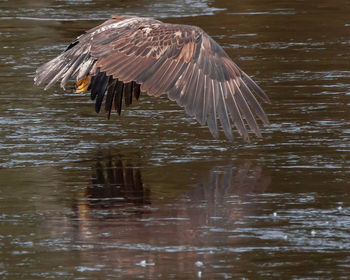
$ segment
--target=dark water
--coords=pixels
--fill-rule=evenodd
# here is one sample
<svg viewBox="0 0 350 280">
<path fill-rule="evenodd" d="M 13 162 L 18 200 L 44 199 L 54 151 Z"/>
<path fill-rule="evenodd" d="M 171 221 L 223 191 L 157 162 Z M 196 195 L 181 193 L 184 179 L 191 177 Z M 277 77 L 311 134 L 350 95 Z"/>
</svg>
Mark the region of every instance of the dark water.
<svg viewBox="0 0 350 280">
<path fill-rule="evenodd" d="M 350 279 L 350 112 L 350 3 L 344 0 L 272 1 L 196 1 L 192 0 L 138 1 L 8 1 L 0 0 L 0 274 L 3 279 L 172 279 Z M 77 35 L 109 17 L 114 12 L 158 17 L 168 22 L 199 25 L 217 40 L 244 71 L 251 75 L 270 96 L 273 104 L 264 106 L 272 124 L 263 128 L 264 139 L 245 144 L 237 135 L 235 143 L 212 139 L 208 129 L 200 126 L 167 98 L 155 99 L 144 96 L 120 117 L 114 116 L 108 122 L 103 114 L 96 115 L 89 97 L 65 92 L 56 87 L 46 92 L 34 86 L 32 80 L 37 66 L 55 56 Z"/>
</svg>

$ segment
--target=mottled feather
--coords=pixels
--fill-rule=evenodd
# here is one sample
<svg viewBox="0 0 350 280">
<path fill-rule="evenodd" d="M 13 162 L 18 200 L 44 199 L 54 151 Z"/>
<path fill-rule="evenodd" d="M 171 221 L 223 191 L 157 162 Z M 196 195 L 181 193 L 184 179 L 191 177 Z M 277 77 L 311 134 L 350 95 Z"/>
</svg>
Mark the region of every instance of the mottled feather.
<svg viewBox="0 0 350 280">
<path fill-rule="evenodd" d="M 90 84 L 88 88 L 91 92 L 91 98 L 96 101 L 96 112 L 99 112 L 106 92 L 105 104 L 104 108 L 109 118 L 113 105 L 118 114 L 121 114 L 123 97 L 126 107 L 132 103 L 132 96 L 138 99 L 142 90 L 151 96 L 168 95 L 169 99 L 174 100 L 190 115 L 195 117 L 202 124 L 207 124 L 212 134 L 217 138 L 218 134 L 217 120 L 219 119 L 224 132 L 228 139 L 233 139 L 231 123 L 233 123 L 244 140 L 249 141 L 248 128 L 261 138 L 256 116 L 264 123 L 268 124 L 268 119 L 255 95 L 259 96 L 263 102 L 269 102 L 269 99 L 259 86 L 233 62 L 219 45 L 199 27 L 185 25 L 169 24 L 149 18 L 113 15 L 111 19 L 87 31 L 71 43 L 61 55 L 38 68 L 35 79 L 36 84 L 46 83 L 46 89 L 59 80 L 63 89 L 69 80 L 76 80 L 78 85 L 83 84 L 89 78 Z M 85 87 L 80 86 L 80 90 Z"/>
</svg>

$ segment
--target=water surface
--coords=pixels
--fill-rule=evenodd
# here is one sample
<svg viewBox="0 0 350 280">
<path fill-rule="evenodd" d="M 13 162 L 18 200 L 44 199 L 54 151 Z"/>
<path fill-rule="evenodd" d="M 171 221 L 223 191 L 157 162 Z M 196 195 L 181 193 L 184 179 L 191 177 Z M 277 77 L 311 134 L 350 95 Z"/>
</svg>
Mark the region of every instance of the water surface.
<svg viewBox="0 0 350 280">
<path fill-rule="evenodd" d="M 350 268 L 350 223 L 349 170 L 350 130 L 349 106 L 350 90 L 350 6 L 346 0 L 320 1 L 219 1 L 62 1 L 0 1 L 0 262 L 0 275 L 5 279 L 109 279 L 113 278 L 180 279 L 202 278 L 207 279 L 348 279 Z M 213 139 L 206 127 L 202 127 L 166 98 L 154 99 L 144 95 L 119 117 L 114 114 L 108 122 L 103 114 L 96 114 L 88 96 L 74 94 L 56 87 L 46 91 L 33 85 L 33 77 L 37 67 L 60 53 L 73 38 L 109 17 L 113 12 L 156 17 L 168 22 L 199 25 L 222 45 L 235 62 L 256 80 L 272 100 L 272 104 L 264 106 L 272 124 L 261 129 L 264 137 L 245 144 L 237 134 L 232 144 L 223 138 Z"/>
</svg>

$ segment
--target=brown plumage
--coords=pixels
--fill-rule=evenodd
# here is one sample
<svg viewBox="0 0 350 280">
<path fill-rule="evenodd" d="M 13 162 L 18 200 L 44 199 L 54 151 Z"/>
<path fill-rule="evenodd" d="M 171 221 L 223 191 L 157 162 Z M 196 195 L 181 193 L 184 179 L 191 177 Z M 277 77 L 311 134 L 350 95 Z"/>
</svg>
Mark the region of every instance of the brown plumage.
<svg viewBox="0 0 350 280">
<path fill-rule="evenodd" d="M 89 30 L 72 42 L 62 54 L 37 69 L 35 80 L 36 84 L 46 83 L 46 89 L 53 85 L 56 81 L 61 81 L 61 87 L 65 87 L 68 81 L 74 79 L 77 83 L 77 92 L 91 91 L 91 99 L 96 101 L 95 106 L 96 112 L 100 111 L 105 96 L 105 109 L 109 117 L 113 106 L 120 115 L 122 107 L 123 99 L 126 106 L 132 105 L 132 97 L 139 98 L 141 91 L 157 97 L 163 94 L 167 94 L 170 100 L 174 100 L 185 109 L 188 114 L 195 117 L 201 125 L 208 124 L 210 131 L 214 137 L 218 136 L 217 118 L 219 118 L 225 134 L 228 139 L 233 140 L 231 125 L 233 123 L 244 140 L 249 141 L 248 126 L 258 137 L 262 137 L 255 117 L 267 124 L 268 120 L 254 93 L 267 103 L 269 99 L 259 86 L 235 64 L 215 41 L 200 28 L 193 26 L 168 24 L 149 18 L 113 15 L 110 19 L 98 26 Z"/>
</svg>

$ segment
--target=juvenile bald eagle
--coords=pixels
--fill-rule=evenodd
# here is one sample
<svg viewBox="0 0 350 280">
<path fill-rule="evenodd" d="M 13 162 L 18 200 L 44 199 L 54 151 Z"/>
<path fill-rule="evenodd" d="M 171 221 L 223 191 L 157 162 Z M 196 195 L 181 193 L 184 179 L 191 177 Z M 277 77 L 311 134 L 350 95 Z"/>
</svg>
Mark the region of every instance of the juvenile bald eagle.
<svg viewBox="0 0 350 280">
<path fill-rule="evenodd" d="M 113 15 L 110 19 L 98 26 L 87 31 L 70 44 L 62 54 L 38 68 L 36 72 L 35 84 L 47 83 L 45 90 L 59 80 L 62 88 L 73 78 L 76 82 L 76 92 L 82 92 L 91 91 L 91 99 L 95 101 L 95 111 L 99 113 L 105 95 L 105 109 L 109 118 L 113 106 L 120 116 L 122 105 L 123 95 L 125 105 L 129 106 L 132 102 L 132 94 L 137 100 L 142 92 L 146 92 L 151 96 L 159 96 L 166 93 L 170 100 L 174 100 L 185 109 L 188 114 L 195 117 L 199 123 L 203 125 L 207 124 L 213 136 L 218 137 L 217 117 L 219 118 L 225 134 L 228 139 L 233 140 L 230 118 L 245 141 L 249 141 L 248 126 L 258 137 L 262 137 L 256 119 L 256 115 L 263 123 L 268 124 L 268 119 L 253 92 L 265 102 L 269 103 L 269 99 L 259 86 L 232 61 L 225 52 L 211 37 L 198 27 L 186 25 L 168 24 L 154 19 L 131 16 L 123 16 Z"/>
</svg>

